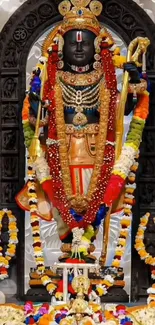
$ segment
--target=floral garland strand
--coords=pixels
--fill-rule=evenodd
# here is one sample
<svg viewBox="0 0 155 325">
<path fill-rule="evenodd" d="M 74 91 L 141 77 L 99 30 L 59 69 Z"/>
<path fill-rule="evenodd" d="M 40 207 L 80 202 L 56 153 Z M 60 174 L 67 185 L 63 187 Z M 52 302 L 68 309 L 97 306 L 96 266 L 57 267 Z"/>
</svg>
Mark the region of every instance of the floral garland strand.
<svg viewBox="0 0 155 325">
<path fill-rule="evenodd" d="M 7 215 L 9 223 L 8 227 L 9 239 L 6 252 L 3 255 L 3 249 L 1 245 L 0 247 L 0 280 L 2 280 L 9 277 L 8 276 L 9 263 L 16 253 L 16 246 L 18 242 L 18 240 L 17 236 L 18 230 L 15 216 L 12 213 L 12 211 L 5 209 L 4 209 L 0 211 L 0 233 L 1 235 L 2 225 L 2 221 L 5 215 L 6 217 Z"/>
<path fill-rule="evenodd" d="M 35 170 L 37 163 L 37 161 L 33 162 L 30 157 L 27 158 L 28 174 L 28 180 L 27 184 L 28 188 L 29 203 L 30 209 L 30 213 L 32 232 L 33 242 L 34 256 L 38 274 L 42 275 L 41 276 L 41 280 L 43 284 L 46 288 L 50 295 L 56 290 L 56 286 L 52 283 L 52 281 L 49 276 L 45 275 L 45 266 L 42 246 L 40 234 L 40 218 L 38 217 L 38 213 L 37 202 L 38 204 L 36 189 L 36 170 Z M 51 178 L 49 173 L 49 169 L 46 161 L 44 157 L 43 155 L 41 158 L 42 165 L 44 165 L 43 172 L 43 177 L 42 177 L 38 179 L 40 182 L 46 180 L 44 179 L 48 180 Z M 26 102 L 23 109 L 23 124 L 28 122 L 29 124 L 29 110 L 28 106 L 29 102 L 27 100 Z M 56 59 L 53 66 L 48 65 L 48 70 L 50 67 L 53 72 L 53 78 L 55 81 L 55 73 L 56 69 L 55 69 L 57 61 L 57 57 Z M 48 82 L 48 80 L 45 84 L 45 89 L 49 87 Z M 51 56 L 52 59 L 55 53 L 53 52 Z M 40 158 L 39 160 L 39 167 L 40 165 Z M 44 98 L 45 100 L 48 98 Z M 25 112 L 24 110 L 25 107 Z"/>
<path fill-rule="evenodd" d="M 135 202 L 134 196 L 134 192 L 136 188 L 136 184 L 135 180 L 136 176 L 136 172 L 138 168 L 138 163 L 135 158 L 134 163 L 131 168 L 128 178 L 128 181 L 125 187 L 125 192 L 123 204 L 123 214 L 120 223 L 121 227 L 114 256 L 112 263 L 112 266 L 118 268 L 121 266 L 121 262 L 124 255 L 127 242 L 127 238 L 131 227 L 132 221 L 132 208 Z"/>
<path fill-rule="evenodd" d="M 153 258 L 150 254 L 146 252 L 144 241 L 144 234 L 147 227 L 148 222 L 150 215 L 150 213 L 146 213 L 140 220 L 140 222 L 138 230 L 136 235 L 135 244 L 135 248 L 137 251 L 142 261 L 143 259 L 145 263 L 151 265 L 151 266 L 155 266 L 155 258 Z"/>
<path fill-rule="evenodd" d="M 55 291 L 56 287 L 52 282 L 52 281 L 49 276 L 45 275 L 45 268 L 43 252 L 40 233 L 40 217 L 39 219 L 37 212 L 38 214 L 37 202 L 38 204 L 36 189 L 36 174 L 34 169 L 33 168 L 33 164 L 32 160 L 28 157 L 28 184 L 27 182 L 28 190 L 29 202 L 32 232 L 33 242 L 34 256 L 38 274 L 42 275 L 41 276 L 41 280 L 44 286 L 46 286 L 47 291 L 51 294 Z"/>
<path fill-rule="evenodd" d="M 27 95 L 24 101 L 22 112 L 22 118 L 23 128 L 25 143 L 26 148 L 29 148 L 30 145 L 33 137 L 34 135 L 34 130 L 31 125 L 29 121 L 30 107 L 29 97 Z"/>
<path fill-rule="evenodd" d="M 146 91 L 144 91 L 143 95 L 142 95 L 136 108 L 131 122 L 130 127 L 125 144 L 123 145 L 121 154 L 119 158 L 116 162 L 114 166 L 110 180 L 104 197 L 104 201 L 107 206 L 111 206 L 114 201 L 118 198 L 125 184 L 125 181 L 129 174 L 131 166 L 134 164 L 134 160 L 138 153 L 140 144 L 142 140 L 142 136 L 145 124 L 149 111 L 149 93 Z"/>
<path fill-rule="evenodd" d="M 146 263 L 144 264 L 150 265 L 151 269 L 151 277 L 154 281 L 155 279 L 155 257 L 152 257 L 146 250 L 144 242 L 144 236 L 150 216 L 150 213 L 146 213 L 140 220 L 140 222 L 138 230 L 136 235 L 135 244 L 135 248 L 137 251 L 140 257 L 140 259 L 144 261 Z M 151 286 L 153 287 L 148 288 L 147 292 L 149 295 L 147 300 L 148 304 L 152 303 L 153 301 L 155 304 L 155 283 Z"/>
<path fill-rule="evenodd" d="M 130 129 L 128 133 L 127 138 L 122 150 L 120 157 L 116 163 L 114 167 L 110 183 L 107 190 L 105 199 L 110 203 L 110 193 L 111 191 L 112 200 L 113 202 L 118 194 L 116 189 L 120 190 L 126 179 L 128 176 L 128 182 L 125 187 L 125 193 L 123 205 L 123 214 L 122 216 L 120 233 L 119 235 L 115 253 L 112 263 L 113 267 L 119 268 L 124 255 L 128 234 L 131 227 L 132 221 L 132 207 L 135 201 L 133 195 L 136 188 L 135 177 L 136 179 L 136 172 L 138 168 L 138 163 L 136 159 L 138 158 L 138 152 L 142 137 L 143 130 L 145 125 L 145 121 L 148 115 L 149 103 L 149 93 L 145 92 L 136 108 L 130 125 Z M 116 184 L 116 179 L 118 183 Z"/>
</svg>

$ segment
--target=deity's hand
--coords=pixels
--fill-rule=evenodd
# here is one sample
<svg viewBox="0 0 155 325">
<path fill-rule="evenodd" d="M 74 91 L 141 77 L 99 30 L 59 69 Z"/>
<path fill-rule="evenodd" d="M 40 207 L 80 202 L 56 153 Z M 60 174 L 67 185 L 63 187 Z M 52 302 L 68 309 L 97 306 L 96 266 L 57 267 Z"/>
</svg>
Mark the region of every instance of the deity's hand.
<svg viewBox="0 0 155 325">
<path fill-rule="evenodd" d="M 42 101 L 42 107 L 44 108 L 48 108 L 50 106 L 51 102 L 48 100 L 44 100 L 46 101 Z"/>
<path fill-rule="evenodd" d="M 29 100 L 32 101 L 40 101 L 40 97 L 37 93 L 29 91 L 28 95 L 29 93 Z"/>
<path fill-rule="evenodd" d="M 125 63 L 124 66 L 124 71 L 127 71 L 129 73 L 130 79 L 130 83 L 135 84 L 140 83 L 140 75 L 136 65 L 135 62 L 127 62 L 129 63 Z"/>
<path fill-rule="evenodd" d="M 34 114 L 35 117 L 37 117 L 39 102 L 41 102 L 42 108 L 43 108 L 47 109 L 49 106 L 51 102 L 49 100 L 41 101 L 40 97 L 37 93 L 29 91 L 31 92 L 27 93 L 29 94 L 29 100 L 31 105 L 31 109 Z"/>
</svg>

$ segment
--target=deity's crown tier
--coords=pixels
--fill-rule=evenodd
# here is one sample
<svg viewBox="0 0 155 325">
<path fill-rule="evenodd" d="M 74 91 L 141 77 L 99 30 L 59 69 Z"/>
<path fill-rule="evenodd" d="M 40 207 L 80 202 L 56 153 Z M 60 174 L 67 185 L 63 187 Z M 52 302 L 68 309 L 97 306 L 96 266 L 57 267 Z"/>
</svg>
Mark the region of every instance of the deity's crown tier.
<svg viewBox="0 0 155 325">
<path fill-rule="evenodd" d="M 77 29 L 84 29 L 89 30 L 98 35 L 100 31 L 101 27 L 96 17 L 100 15 L 102 11 L 102 4 L 98 1 L 92 0 L 94 1 L 88 0 L 65 0 L 59 4 L 59 11 L 62 16 L 64 17 L 63 21 L 61 25 L 61 33 L 63 34 L 70 30 Z"/>
<path fill-rule="evenodd" d="M 65 33 L 71 30 L 88 30 L 93 32 L 96 36 L 96 42 L 101 43 L 103 37 L 108 43 L 111 47 L 114 43 L 113 39 L 110 33 L 106 29 L 105 27 L 103 28 L 96 17 L 100 15 L 102 11 L 103 6 L 102 6 L 101 2 L 94 0 L 63 0 L 59 5 L 59 10 L 60 14 L 64 17 L 62 21 L 52 30 L 45 40 L 42 48 L 42 52 L 43 56 L 48 56 L 48 51 L 51 51 L 52 46 L 56 43 L 59 44 L 59 50 L 62 51 L 64 40 L 63 42 L 63 37 Z"/>
</svg>

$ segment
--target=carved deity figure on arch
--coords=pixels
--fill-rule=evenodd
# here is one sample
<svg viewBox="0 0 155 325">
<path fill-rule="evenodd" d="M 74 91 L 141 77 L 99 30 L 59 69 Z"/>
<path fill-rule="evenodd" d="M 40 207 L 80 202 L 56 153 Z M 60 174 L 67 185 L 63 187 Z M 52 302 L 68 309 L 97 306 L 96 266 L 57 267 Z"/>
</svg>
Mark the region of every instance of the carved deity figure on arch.
<svg viewBox="0 0 155 325">
<path fill-rule="evenodd" d="M 82 259 L 88 262 L 94 262 L 95 257 L 91 254 L 95 248 L 93 244 L 102 220 L 104 221 L 103 249 L 101 261 L 104 263 L 106 256 L 110 223 L 110 215 L 121 211 L 117 246 L 113 256 L 112 267 L 120 267 L 132 221 L 132 205 L 134 204 L 135 174 L 138 167 L 138 154 L 149 106 L 149 96 L 146 69 L 145 54 L 149 43 L 149 39 L 139 37 L 129 44 L 127 59 L 121 56 L 119 48 L 115 45 L 111 34 L 99 22 L 96 17 L 100 15 L 103 6 L 99 1 L 81 0 L 62 1 L 58 9 L 63 16 L 63 21 L 47 36 L 42 49 L 43 53 L 38 64 L 32 73 L 30 88 L 24 101 L 22 117 L 25 140 L 29 155 L 28 160 L 28 181 L 23 190 L 17 195 L 16 199 L 21 208 L 30 211 L 33 239 L 35 249 L 38 240 L 41 246 L 40 240 L 39 217 L 48 220 L 56 219 L 58 232 L 62 244 L 62 261 L 72 258 Z M 133 112 L 128 134 L 123 144 L 123 125 L 124 115 Z M 116 68 L 121 68 L 124 73 L 122 91 L 120 95 L 117 89 Z M 38 257 L 38 269 L 43 270 L 44 266 Z"/>
</svg>

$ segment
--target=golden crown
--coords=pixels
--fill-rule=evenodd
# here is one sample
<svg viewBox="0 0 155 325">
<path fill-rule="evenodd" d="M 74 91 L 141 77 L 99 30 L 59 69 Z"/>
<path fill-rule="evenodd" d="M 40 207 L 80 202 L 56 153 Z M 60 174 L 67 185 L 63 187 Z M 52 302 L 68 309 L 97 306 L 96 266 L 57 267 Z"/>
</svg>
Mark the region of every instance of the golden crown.
<svg viewBox="0 0 155 325">
<path fill-rule="evenodd" d="M 66 0 L 59 4 L 59 10 L 60 14 L 64 17 L 63 21 L 61 25 L 61 33 L 63 34 L 70 30 L 75 29 L 86 29 L 91 31 L 97 35 L 99 34 L 101 27 L 96 17 L 100 15 L 102 11 L 102 5 L 99 1 L 93 0 L 94 1 L 88 0 Z"/>
</svg>

